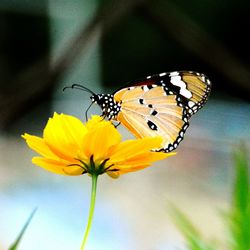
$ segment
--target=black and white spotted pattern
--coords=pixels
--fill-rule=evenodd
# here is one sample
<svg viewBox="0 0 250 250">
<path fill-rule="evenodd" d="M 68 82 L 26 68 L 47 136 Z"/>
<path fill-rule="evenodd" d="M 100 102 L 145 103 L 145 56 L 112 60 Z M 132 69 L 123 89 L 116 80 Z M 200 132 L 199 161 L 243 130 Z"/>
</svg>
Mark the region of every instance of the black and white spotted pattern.
<svg viewBox="0 0 250 250">
<path fill-rule="evenodd" d="M 97 104 L 101 107 L 102 111 L 102 116 L 103 116 L 109 120 L 115 120 L 117 116 L 121 109 L 121 104 L 115 101 L 114 100 L 114 95 L 112 94 L 94 94 L 96 95 L 92 95 L 90 98 L 92 102 Z"/>
</svg>

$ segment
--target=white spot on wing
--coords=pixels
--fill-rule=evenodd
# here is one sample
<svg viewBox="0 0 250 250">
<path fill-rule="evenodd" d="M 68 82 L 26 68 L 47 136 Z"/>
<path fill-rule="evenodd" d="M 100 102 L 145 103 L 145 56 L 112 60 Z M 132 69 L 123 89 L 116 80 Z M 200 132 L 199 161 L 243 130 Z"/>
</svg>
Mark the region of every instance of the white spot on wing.
<svg viewBox="0 0 250 250">
<path fill-rule="evenodd" d="M 191 109 L 195 104 L 193 101 L 189 101 L 188 104 L 188 105 Z"/>
<path fill-rule="evenodd" d="M 170 82 L 174 85 L 180 87 L 180 94 L 187 98 L 191 98 L 192 97 L 192 93 L 186 88 L 186 85 L 184 81 L 182 81 L 180 76 L 178 75 L 174 75 L 176 76 L 172 76 Z"/>
<path fill-rule="evenodd" d="M 132 90 L 136 88 L 134 87 L 128 87 L 128 90 Z"/>
<path fill-rule="evenodd" d="M 180 143 L 182 139 L 180 136 L 177 140 L 178 143 Z"/>
<path fill-rule="evenodd" d="M 178 76 L 180 74 L 176 71 L 172 72 L 170 74 L 171 77 L 176 76 Z"/>
<path fill-rule="evenodd" d="M 164 73 L 160 73 L 159 76 L 161 77 L 166 75 L 167 73 L 165 71 Z"/>
</svg>

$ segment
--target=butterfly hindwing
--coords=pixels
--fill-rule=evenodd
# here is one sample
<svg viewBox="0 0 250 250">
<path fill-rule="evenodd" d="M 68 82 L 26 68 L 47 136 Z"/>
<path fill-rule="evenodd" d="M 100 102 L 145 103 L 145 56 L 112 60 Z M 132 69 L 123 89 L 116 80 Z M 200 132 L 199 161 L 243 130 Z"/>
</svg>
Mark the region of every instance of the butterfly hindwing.
<svg viewBox="0 0 250 250">
<path fill-rule="evenodd" d="M 183 139 L 185 132 L 189 125 L 189 120 L 192 114 L 196 113 L 204 104 L 207 100 L 211 88 L 211 84 L 207 77 L 202 74 L 186 71 L 182 71 L 180 72 L 162 73 L 162 74 L 150 76 L 143 80 L 132 83 L 132 86 L 120 90 L 114 93 L 114 101 L 121 103 L 121 111 L 118 113 L 117 120 L 130 130 L 134 135 L 140 138 L 148 136 L 155 136 L 160 135 L 163 139 L 162 148 L 157 150 L 168 152 L 175 149 Z"/>
<path fill-rule="evenodd" d="M 131 99 L 123 99 L 121 106 L 121 111 L 116 118 L 135 135 L 140 138 L 146 137 L 161 136 L 163 139 L 162 148 L 156 150 L 162 150 L 168 152 L 176 148 L 182 139 L 183 139 L 184 133 L 188 126 L 188 120 L 184 121 L 183 118 L 186 112 L 184 108 L 179 105 L 175 95 L 166 95 L 163 86 L 158 86 L 151 88 L 146 91 L 142 87 L 144 86 L 137 86 L 130 90 L 131 93 L 140 91 L 142 93 L 135 98 L 133 94 Z M 123 93 L 127 96 L 127 91 Z"/>
</svg>

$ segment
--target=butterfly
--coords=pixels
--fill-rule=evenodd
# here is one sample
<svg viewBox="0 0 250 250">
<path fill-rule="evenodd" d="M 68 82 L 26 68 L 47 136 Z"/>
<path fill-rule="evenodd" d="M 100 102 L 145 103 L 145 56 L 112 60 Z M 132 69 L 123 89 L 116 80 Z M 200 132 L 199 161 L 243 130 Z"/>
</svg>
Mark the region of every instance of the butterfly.
<svg viewBox="0 0 250 250">
<path fill-rule="evenodd" d="M 191 116 L 201 109 L 206 102 L 211 91 L 211 82 L 204 74 L 191 71 L 176 71 L 172 72 L 167 72 L 148 76 L 143 79 L 131 82 L 128 87 L 121 88 L 112 94 L 96 94 L 82 85 L 74 84 L 70 88 L 77 88 L 92 93 L 90 98 L 92 102 L 90 106 L 94 103 L 98 104 L 102 110 L 102 116 L 110 120 L 117 121 L 123 125 L 133 134 L 138 138 L 159 136 L 163 137 L 162 146 L 155 151 L 168 152 L 176 149 L 179 144 L 183 139 L 186 131 L 188 127 Z"/>
</svg>

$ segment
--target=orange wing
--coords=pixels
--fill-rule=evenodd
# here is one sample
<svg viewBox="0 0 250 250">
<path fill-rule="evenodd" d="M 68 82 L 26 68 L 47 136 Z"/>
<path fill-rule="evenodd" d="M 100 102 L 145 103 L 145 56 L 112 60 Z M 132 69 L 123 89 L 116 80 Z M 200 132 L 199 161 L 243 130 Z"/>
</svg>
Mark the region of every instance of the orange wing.
<svg viewBox="0 0 250 250">
<path fill-rule="evenodd" d="M 171 95 L 166 94 L 162 86 L 153 85 L 151 89 L 146 85 L 141 85 L 123 89 L 115 93 L 114 100 L 121 103 L 121 112 L 117 115 L 117 120 L 130 130 L 135 136 L 140 138 L 145 137 L 161 136 L 163 139 L 162 148 L 158 149 L 167 152 L 171 151 L 176 148 L 184 136 L 185 131 L 188 126 L 188 118 L 186 114 L 186 110 L 180 104 L 175 94 Z"/>
</svg>

